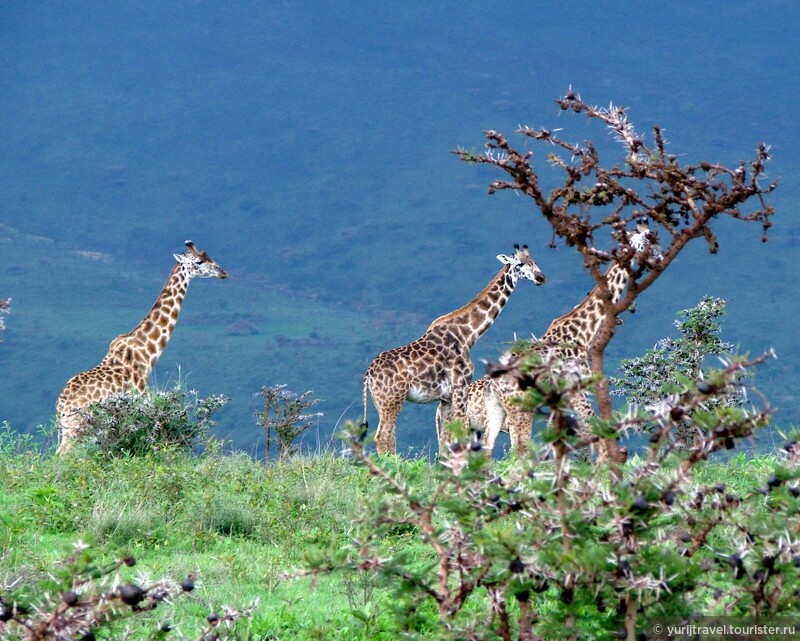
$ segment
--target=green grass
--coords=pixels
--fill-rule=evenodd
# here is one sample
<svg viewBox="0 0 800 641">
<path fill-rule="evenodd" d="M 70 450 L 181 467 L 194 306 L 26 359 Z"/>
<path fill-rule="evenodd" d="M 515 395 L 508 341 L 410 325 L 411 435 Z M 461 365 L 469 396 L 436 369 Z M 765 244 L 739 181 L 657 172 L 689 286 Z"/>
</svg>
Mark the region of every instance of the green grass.
<svg viewBox="0 0 800 641">
<path fill-rule="evenodd" d="M 243 607 L 259 599 L 256 615 L 242 625 L 242 637 L 280 638 L 291 629 L 291 638 L 357 639 L 374 637 L 374 621 L 361 621 L 349 612 L 359 605 L 358 590 L 337 575 L 314 581 L 309 577 L 291 578 L 302 565 L 304 553 L 315 546 L 324 547 L 348 537 L 359 501 L 373 486 L 365 472 L 330 452 L 266 466 L 240 454 L 196 457 L 179 453 L 137 458 L 104 459 L 78 452 L 63 458 L 33 453 L 0 456 L 0 484 L 6 489 L 0 498 L 0 594 L 3 586 L 28 586 L 31 590 L 70 553 L 76 540 L 86 542 L 108 559 L 133 554 L 138 563 L 124 575 L 181 578 L 192 572 L 200 577 L 197 590 L 176 602 L 170 611 L 159 608 L 155 621 L 176 621 L 184 634 L 199 630 L 209 612 L 225 605 Z M 398 472 L 414 479 L 427 475 L 428 464 L 423 461 L 401 461 L 393 462 Z M 380 591 L 369 591 L 374 602 L 380 601 Z M 358 636 L 366 630 L 370 637 Z"/>
<path fill-rule="evenodd" d="M 0 587 L 35 590 L 39 582 L 68 555 L 76 541 L 86 542 L 108 560 L 132 553 L 138 561 L 136 567 L 122 569 L 123 577 L 180 578 L 194 572 L 200 577 L 197 590 L 144 618 L 150 628 L 170 620 L 187 637 L 201 629 L 207 614 L 224 606 L 243 607 L 259 600 L 255 615 L 239 624 L 235 636 L 244 639 L 396 639 L 385 593 L 368 577 L 335 574 L 314 579 L 297 575 L 306 553 L 315 548 L 342 546 L 348 539 L 361 501 L 377 487 L 366 471 L 329 452 L 266 466 L 240 454 L 212 454 L 198 457 L 176 452 L 137 458 L 104 459 L 79 451 L 61 458 L 34 452 L 0 453 L 0 537 Z M 701 473 L 704 482 L 722 482 L 742 490 L 763 484 L 771 460 L 736 458 L 725 464 L 705 464 Z M 433 467 L 423 459 L 385 458 L 385 466 L 415 487 L 431 488 Z M 394 543 L 423 560 L 428 551 L 407 532 L 393 533 Z M 509 462 L 501 461 L 497 469 L 507 469 Z"/>
</svg>

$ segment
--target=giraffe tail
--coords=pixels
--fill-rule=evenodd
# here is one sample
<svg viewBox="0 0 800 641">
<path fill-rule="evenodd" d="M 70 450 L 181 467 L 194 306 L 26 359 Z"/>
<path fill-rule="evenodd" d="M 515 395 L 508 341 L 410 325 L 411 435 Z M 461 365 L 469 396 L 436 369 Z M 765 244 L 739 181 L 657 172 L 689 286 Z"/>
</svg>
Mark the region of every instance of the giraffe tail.
<svg viewBox="0 0 800 641">
<path fill-rule="evenodd" d="M 362 393 L 363 407 L 363 419 L 360 425 L 361 430 L 360 435 L 362 442 L 366 436 L 368 429 L 367 410 L 368 400 L 369 378 L 368 374 L 365 374 L 363 381 Z"/>
</svg>

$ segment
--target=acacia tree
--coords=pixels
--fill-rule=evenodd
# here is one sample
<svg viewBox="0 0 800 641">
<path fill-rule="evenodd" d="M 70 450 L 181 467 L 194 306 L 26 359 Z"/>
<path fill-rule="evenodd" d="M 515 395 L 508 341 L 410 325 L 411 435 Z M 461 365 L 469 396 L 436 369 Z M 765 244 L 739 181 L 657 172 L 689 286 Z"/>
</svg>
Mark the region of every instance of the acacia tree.
<svg viewBox="0 0 800 641">
<path fill-rule="evenodd" d="M 611 129 L 624 151 L 624 161 L 609 168 L 601 162 L 597 149 L 589 140 L 582 145 L 563 140 L 551 130 L 522 127 L 516 132 L 525 138 L 544 143 L 554 148 L 546 157 L 548 163 L 563 170 L 563 183 L 549 191 L 543 189 L 540 174 L 534 166 L 534 151 L 519 152 L 502 133 L 486 130 L 486 153 L 479 155 L 460 149 L 455 152 L 463 161 L 492 165 L 507 174 L 507 179 L 493 181 L 488 187 L 489 195 L 509 189 L 528 196 L 552 227 L 554 247 L 556 237 L 579 252 L 599 289 L 604 309 L 604 321 L 589 350 L 588 359 L 592 372 L 597 376 L 596 395 L 599 417 L 607 421 L 612 417 L 612 408 L 608 380 L 604 373 L 604 353 L 615 332 L 619 315 L 630 308 L 639 296 L 650 287 L 673 262 L 690 241 L 700 238 L 705 240 L 711 254 L 717 253 L 719 246 L 713 227 L 715 220 L 724 217 L 761 224 L 762 241 L 766 242 L 774 210 L 763 198 L 776 187 L 776 182 L 766 180 L 765 166 L 769 158 L 769 146 L 759 143 L 755 157 L 749 164 L 743 161 L 735 168 L 705 161 L 694 164 L 679 164 L 677 155 L 669 152 L 661 127 L 653 126 L 653 142 L 649 145 L 628 120 L 625 108 L 612 105 L 602 108 L 588 104 L 575 92 L 571 90 L 556 101 L 562 111 L 585 115 L 592 121 L 598 121 Z M 624 295 L 614 303 L 602 267 L 615 259 L 630 267 L 632 255 L 624 234 L 619 234 L 630 222 L 644 216 L 654 224 L 653 240 L 662 242 L 662 260 L 648 264 L 649 269 L 633 269 Z M 604 441 L 609 458 L 623 463 L 627 455 L 612 436 Z"/>
</svg>

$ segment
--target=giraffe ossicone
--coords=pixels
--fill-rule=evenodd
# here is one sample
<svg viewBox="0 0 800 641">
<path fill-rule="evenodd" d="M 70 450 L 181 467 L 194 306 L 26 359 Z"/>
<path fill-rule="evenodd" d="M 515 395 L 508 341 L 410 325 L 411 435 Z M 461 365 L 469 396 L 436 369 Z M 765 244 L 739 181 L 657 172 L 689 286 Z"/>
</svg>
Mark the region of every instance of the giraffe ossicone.
<svg viewBox="0 0 800 641">
<path fill-rule="evenodd" d="M 184 254 L 174 254 L 176 263 L 158 297 L 147 315 L 131 332 L 119 336 L 111 341 L 108 352 L 98 366 L 74 376 L 69 380 L 57 399 L 56 410 L 59 428 L 59 441 L 57 453 L 61 454 L 72 447 L 81 434 L 82 420 L 81 411 L 88 406 L 121 392 L 145 392 L 150 374 L 164 349 L 173 331 L 190 282 L 193 278 L 227 278 L 227 273 L 203 251 L 198 250 L 188 239 L 185 243 L 187 250 Z"/>
<path fill-rule="evenodd" d="M 439 401 L 436 416 L 437 439 L 441 450 L 449 439 L 444 426 L 450 420 L 465 420 L 467 391 L 474 369 L 470 356 L 470 350 L 477 340 L 492 324 L 503 309 L 519 280 L 529 280 L 540 286 L 546 278 L 531 256 L 527 246 L 514 245 L 515 251 L 512 255 L 499 254 L 496 258 L 505 265 L 482 291 L 466 305 L 433 321 L 422 337 L 408 344 L 382 352 L 373 359 L 366 371 L 363 383 L 364 425 L 367 426 L 367 406 L 369 393 L 378 412 L 379 421 L 374 441 L 379 454 L 396 452 L 396 422 L 404 402 L 427 403 Z"/>
<path fill-rule="evenodd" d="M 470 384 L 467 400 L 467 419 L 471 428 L 483 432 L 484 448 L 491 453 L 499 432 L 508 432 L 513 450 L 524 451 L 531 436 L 533 413 L 521 407 L 515 400 L 521 393 L 518 377 L 499 371 L 483 376 Z M 554 320 L 540 338 L 531 342 L 530 349 L 539 352 L 546 368 L 580 373 L 581 379 L 590 376 L 589 349 L 604 323 L 607 311 L 603 298 L 604 292 L 598 284 L 572 311 Z M 623 252 L 628 245 L 630 261 L 612 261 L 604 275 L 604 279 L 612 305 L 620 300 L 632 273 L 631 261 L 637 261 L 643 266 L 650 266 L 661 260 L 661 249 L 657 244 L 645 218 L 638 218 L 636 231 L 630 234 L 625 231 L 621 244 Z M 569 403 L 583 425 L 594 413 L 589 397 L 584 391 L 570 395 Z M 500 359 L 501 365 L 513 368 L 519 360 L 519 354 L 505 353 Z"/>
</svg>

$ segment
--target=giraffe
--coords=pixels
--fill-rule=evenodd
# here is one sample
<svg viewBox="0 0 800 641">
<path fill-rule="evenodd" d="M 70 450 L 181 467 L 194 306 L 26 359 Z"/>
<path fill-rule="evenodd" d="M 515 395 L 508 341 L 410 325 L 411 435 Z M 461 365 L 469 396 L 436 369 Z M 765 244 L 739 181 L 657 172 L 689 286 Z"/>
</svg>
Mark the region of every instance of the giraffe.
<svg viewBox="0 0 800 641">
<path fill-rule="evenodd" d="M 406 345 L 385 351 L 376 356 L 367 369 L 363 380 L 364 428 L 367 429 L 367 396 L 368 390 L 378 411 L 379 421 L 375 437 L 375 445 L 379 454 L 396 452 L 396 421 L 404 402 L 427 403 L 439 401 L 436 417 L 437 440 L 441 449 L 447 440 L 444 425 L 449 418 L 464 418 L 467 389 L 474 370 L 469 351 L 481 335 L 491 326 L 506 304 L 518 281 L 522 279 L 533 281 L 537 286 L 545 282 L 545 277 L 530 255 L 527 245 L 521 249 L 515 244 L 515 253 L 511 255 L 500 254 L 496 257 L 504 266 L 482 291 L 466 305 L 433 321 L 422 337 Z"/>
<path fill-rule="evenodd" d="M 111 341 L 107 354 L 96 367 L 71 377 L 56 401 L 56 410 L 59 426 L 59 444 L 56 453 L 61 454 L 69 450 L 80 435 L 81 421 L 80 410 L 115 393 L 131 391 L 145 392 L 150 374 L 164 349 L 176 324 L 180 310 L 190 282 L 193 278 L 227 278 L 226 272 L 203 251 L 196 249 L 192 241 L 186 240 L 187 253 L 173 255 L 176 261 L 162 290 L 148 314 L 131 332 L 119 336 Z"/>
<path fill-rule="evenodd" d="M 484 447 L 488 452 L 492 451 L 499 432 L 504 431 L 509 433 L 512 449 L 523 451 L 530 437 L 533 414 L 513 403 L 513 398 L 521 392 L 517 379 L 506 375 L 498 376 L 497 372 L 480 377 L 469 386 L 467 400 L 467 420 L 474 430 L 485 430 L 483 434 Z M 583 378 L 591 373 L 588 360 L 588 350 L 604 323 L 606 311 L 603 301 L 603 292 L 599 284 L 570 312 L 554 320 L 539 340 L 532 341 L 531 347 L 545 357 L 545 361 L 555 358 L 578 369 Z M 650 230 L 645 217 L 637 220 L 637 231 L 627 239 L 635 254 L 635 258 L 661 260 L 660 248 L 649 241 Z M 630 268 L 614 260 L 603 275 L 613 304 L 619 301 L 631 275 Z M 583 423 L 595 413 L 587 395 L 582 392 L 570 396 L 570 405 Z M 507 352 L 499 360 L 499 371 L 515 366 L 519 355 Z"/>
</svg>

